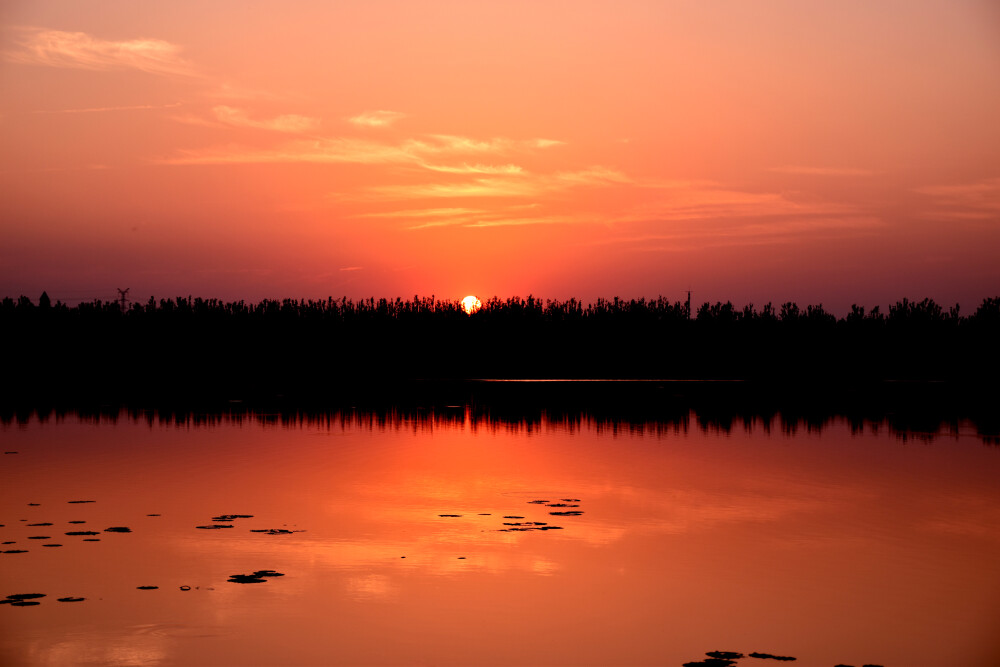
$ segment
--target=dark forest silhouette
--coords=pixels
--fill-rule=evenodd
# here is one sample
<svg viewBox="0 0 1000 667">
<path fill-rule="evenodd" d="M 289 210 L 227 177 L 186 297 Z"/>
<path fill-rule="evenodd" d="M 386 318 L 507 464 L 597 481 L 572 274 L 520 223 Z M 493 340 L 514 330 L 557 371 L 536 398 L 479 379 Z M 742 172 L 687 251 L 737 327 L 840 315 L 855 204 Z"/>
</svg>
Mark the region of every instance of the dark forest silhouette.
<svg viewBox="0 0 1000 667">
<path fill-rule="evenodd" d="M 958 305 L 945 309 L 931 300 L 897 302 L 885 311 L 854 306 L 846 317 L 837 318 L 817 304 L 801 308 L 793 303 L 737 308 L 731 303 L 705 303 L 694 310 L 681 301 L 601 299 L 591 304 L 518 297 L 486 300 L 479 311 L 467 316 L 458 302 L 416 296 L 411 300 L 389 299 L 266 300 L 254 303 L 185 297 L 131 303 L 96 300 L 70 307 L 43 294 L 36 304 L 28 296 L 0 301 L 0 333 L 4 352 L 2 397 L 7 401 L 58 400 L 189 400 L 284 396 L 307 398 L 341 396 L 399 381 L 486 378 L 648 378 L 749 381 L 782 386 L 859 385 L 889 381 L 944 381 L 994 393 L 1000 365 L 1000 297 L 986 298 L 971 315 L 961 315 Z"/>
</svg>

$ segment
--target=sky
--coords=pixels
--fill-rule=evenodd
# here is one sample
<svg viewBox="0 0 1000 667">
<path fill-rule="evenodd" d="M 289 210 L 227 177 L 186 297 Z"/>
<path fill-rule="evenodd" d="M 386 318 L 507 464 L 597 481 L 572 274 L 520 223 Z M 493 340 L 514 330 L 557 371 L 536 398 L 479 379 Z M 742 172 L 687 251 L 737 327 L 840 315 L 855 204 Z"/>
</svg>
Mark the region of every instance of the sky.
<svg viewBox="0 0 1000 667">
<path fill-rule="evenodd" d="M 833 312 L 924 297 L 971 312 L 986 297 L 1000 295 L 1000 7 L 994 0 L 690 1 L 348 1 L 328 2 L 7 0 L 0 12 L 0 296 L 47 294 L 66 303 L 115 298 L 120 287 L 136 300 L 193 295 L 227 300 L 272 298 L 525 296 L 557 299 L 619 297 L 704 301 L 821 303 Z"/>
</svg>

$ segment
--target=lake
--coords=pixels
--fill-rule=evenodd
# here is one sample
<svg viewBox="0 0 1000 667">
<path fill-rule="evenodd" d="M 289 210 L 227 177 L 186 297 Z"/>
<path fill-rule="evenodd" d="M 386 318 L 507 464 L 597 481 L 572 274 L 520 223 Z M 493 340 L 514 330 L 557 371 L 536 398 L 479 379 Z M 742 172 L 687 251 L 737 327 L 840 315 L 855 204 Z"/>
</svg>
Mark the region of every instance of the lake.
<svg viewBox="0 0 1000 667">
<path fill-rule="evenodd" d="M 611 421 L 582 414 L 497 418 L 461 406 L 408 412 L 351 410 L 311 415 L 122 413 L 13 418 L 1 425 L 0 599 L 0 663 L 9 665 L 682 665 L 718 650 L 796 657 L 798 665 L 995 665 L 1000 663 L 1000 447 L 963 421 L 939 433 L 907 433 L 880 423 L 830 419 L 821 424 L 751 418 L 729 424 L 685 413 L 664 421 Z M 745 657 L 739 665 L 778 665 L 775 660 Z"/>
</svg>

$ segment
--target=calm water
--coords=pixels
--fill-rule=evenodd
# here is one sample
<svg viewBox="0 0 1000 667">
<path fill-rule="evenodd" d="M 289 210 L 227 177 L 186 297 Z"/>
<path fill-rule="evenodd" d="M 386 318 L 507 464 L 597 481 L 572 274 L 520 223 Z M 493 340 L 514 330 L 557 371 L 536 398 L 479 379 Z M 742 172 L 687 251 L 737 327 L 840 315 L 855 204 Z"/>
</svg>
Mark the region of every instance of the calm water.
<svg viewBox="0 0 1000 667">
<path fill-rule="evenodd" d="M 592 421 L 503 423 L 472 419 L 458 410 L 446 418 L 401 417 L 382 421 L 352 414 L 288 423 L 217 419 L 204 424 L 68 418 L 2 426 L 0 475 L 0 596 L 41 592 L 40 605 L 0 605 L 0 663 L 43 665 L 298 665 L 680 665 L 714 649 L 796 656 L 799 665 L 995 665 L 1000 663 L 1000 450 L 965 428 L 927 440 L 833 422 L 820 430 L 741 427 L 728 432 L 698 428 L 696 419 L 617 430 Z M 230 583 L 229 577 L 265 570 L 283 573 L 256 583 Z M 746 658 L 739 665 L 787 664 Z"/>
</svg>

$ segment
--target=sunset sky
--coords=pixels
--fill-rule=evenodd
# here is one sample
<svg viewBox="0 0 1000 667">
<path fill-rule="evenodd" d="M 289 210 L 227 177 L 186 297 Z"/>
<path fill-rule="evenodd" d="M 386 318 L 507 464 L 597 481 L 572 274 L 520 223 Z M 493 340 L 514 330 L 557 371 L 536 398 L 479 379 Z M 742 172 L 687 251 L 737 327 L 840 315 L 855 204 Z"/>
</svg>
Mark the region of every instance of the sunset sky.
<svg viewBox="0 0 1000 667">
<path fill-rule="evenodd" d="M 971 311 L 985 297 L 1000 294 L 1000 3 L 990 0 L 552 1 L 174 2 L 9 0 L 0 9 L 0 297 L 42 293 L 67 302 L 114 297 L 119 286 L 137 300 L 185 295 L 239 299 L 438 295 L 445 298 L 533 295 L 545 298 L 656 297 L 704 301 L 821 303 L 840 314 L 854 301 L 868 306 L 924 296 Z"/>
</svg>

